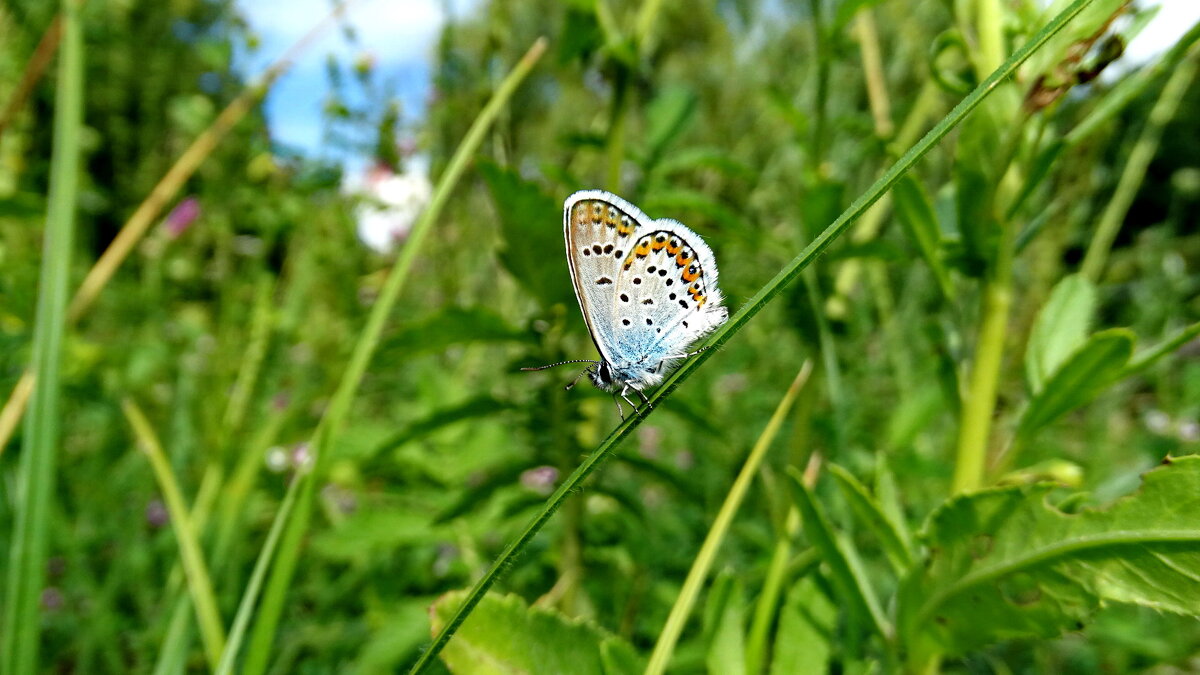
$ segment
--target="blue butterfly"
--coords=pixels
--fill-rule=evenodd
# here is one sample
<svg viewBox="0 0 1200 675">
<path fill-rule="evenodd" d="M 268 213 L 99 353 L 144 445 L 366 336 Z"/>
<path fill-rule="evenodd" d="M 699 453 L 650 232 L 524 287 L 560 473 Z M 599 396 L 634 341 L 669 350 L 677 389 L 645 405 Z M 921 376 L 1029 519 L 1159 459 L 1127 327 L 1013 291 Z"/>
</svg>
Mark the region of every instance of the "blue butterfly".
<svg viewBox="0 0 1200 675">
<path fill-rule="evenodd" d="M 585 372 L 599 389 L 615 393 L 637 410 L 627 394 L 632 390 L 645 402 L 649 402 L 642 390 L 659 384 L 679 360 L 692 356 L 686 348 L 725 322 L 729 316 L 717 284 L 718 272 L 713 253 L 699 236 L 674 219 L 651 219 L 635 206 L 614 194 L 599 190 L 587 190 L 573 193 L 564 203 L 564 230 L 567 258 L 577 299 L 601 360 L 574 360 L 526 370 L 538 370 L 568 363 L 593 363 Z"/>
</svg>

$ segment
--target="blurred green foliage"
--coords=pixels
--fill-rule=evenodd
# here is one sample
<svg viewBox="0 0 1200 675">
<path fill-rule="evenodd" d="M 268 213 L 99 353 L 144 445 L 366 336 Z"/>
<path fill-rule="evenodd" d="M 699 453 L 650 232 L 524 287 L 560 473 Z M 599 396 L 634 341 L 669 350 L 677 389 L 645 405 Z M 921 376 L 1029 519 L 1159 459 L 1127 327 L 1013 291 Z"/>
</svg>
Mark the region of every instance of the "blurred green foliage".
<svg viewBox="0 0 1200 675">
<path fill-rule="evenodd" d="M 1133 492 L 1141 473 L 1200 444 L 1200 352 L 1194 340 L 1142 370 L 1129 361 L 1200 319 L 1200 120 L 1200 85 L 1190 84 L 1098 280 L 1073 276 L 1163 82 L 1158 77 L 1079 140 L 1066 137 L 1153 64 L 1079 84 L 1078 72 L 1106 64 L 1096 33 L 1127 39 L 1139 21 L 1105 22 L 1118 3 L 1099 1 L 901 182 L 869 228 L 848 235 L 706 364 L 549 524 L 500 584 L 512 597 L 490 596 L 444 661 L 455 672 L 473 672 L 468 647 L 497 641 L 525 664 L 534 652 L 494 626 L 573 650 L 593 649 L 602 672 L 626 672 L 650 651 L 731 479 L 804 359 L 820 364 L 721 550 L 718 575 L 674 654 L 677 672 L 735 672 L 777 541 L 796 545 L 770 630 L 769 672 L 860 672 L 904 666 L 885 627 L 858 630 L 929 578 L 902 573 L 933 546 L 955 555 L 948 577 L 970 568 L 971 546 L 947 531 L 955 512 L 1009 500 L 1076 511 Z M 373 159 L 403 168 L 409 133 L 436 177 L 502 76 L 538 36 L 550 36 L 552 50 L 514 97 L 435 230 L 336 443 L 272 657 L 273 672 L 388 671 L 409 664 L 430 636 L 430 605 L 476 580 L 557 484 L 618 420 L 609 399 L 586 385 L 563 391 L 574 372 L 519 373 L 519 367 L 593 356 L 562 257 L 560 202 L 575 188 L 602 187 L 697 230 L 715 249 L 729 305 L 745 302 L 986 73 L 976 3 L 844 0 L 663 2 L 647 33 L 638 33 L 644 6 L 622 0 L 490 0 L 444 28 L 436 48 L 432 103 L 420 123 L 406 120 L 369 68 L 330 61 L 331 82 L 377 92 L 359 109 L 334 100 L 325 108 L 331 127 L 370 131 Z M 354 240 L 357 200 L 340 191 L 341 169 L 275 146 L 260 114 L 241 123 L 186 185 L 200 212 L 184 232 L 152 231 L 66 341 L 63 432 L 43 621 L 43 663 L 58 671 L 103 672 L 203 670 L 206 666 L 186 602 L 177 546 L 152 473 L 119 409 L 126 396 L 148 411 L 199 527 L 223 619 L 230 621 L 270 524 L 390 264 Z M 186 145 L 245 84 L 232 59 L 256 39 L 224 0 L 92 2 L 85 6 L 85 139 L 76 282 Z M 1000 629 L 967 641 L 946 627 L 911 643 L 944 647 L 950 672 L 1123 672 L 1159 667 L 1194 668 L 1200 633 L 1195 617 L 1154 611 L 1134 595 L 1096 594 L 1069 608 L 1079 625 L 1049 619 L 1038 632 Z M 51 74 L 0 138 L 0 395 L 11 391 L 29 359 L 50 151 Z M 949 504 L 957 438 L 989 287 L 1006 250 L 1013 255 L 985 483 L 1021 484 Z M 12 0 L 0 8 L 0 98 L 12 90 L 55 10 L 52 3 Z M 998 33 L 1007 55 L 1051 17 L 1033 0 L 1005 3 Z M 787 467 L 803 468 L 814 451 L 838 466 L 799 498 L 808 517 L 798 535 L 786 525 L 794 497 Z M 0 549 L 11 546 L 19 436 L 0 449 Z M 886 99 L 884 126 L 866 92 L 876 76 Z M 1181 545 L 1179 569 L 1195 569 L 1195 541 Z M 872 40 L 885 58 L 870 64 L 862 43 Z M 971 616 L 970 598 L 953 598 L 955 611 Z M 912 538 L 932 512 L 930 539 Z M 1044 512 L 1023 523 L 1040 536 Z"/>
</svg>

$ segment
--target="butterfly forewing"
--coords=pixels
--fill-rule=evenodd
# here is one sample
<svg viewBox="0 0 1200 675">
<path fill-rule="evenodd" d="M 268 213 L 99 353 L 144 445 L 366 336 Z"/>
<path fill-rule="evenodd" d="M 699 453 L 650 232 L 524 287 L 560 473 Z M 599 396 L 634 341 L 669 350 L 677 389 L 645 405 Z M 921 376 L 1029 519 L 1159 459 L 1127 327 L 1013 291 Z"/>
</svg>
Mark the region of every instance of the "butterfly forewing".
<svg viewBox="0 0 1200 675">
<path fill-rule="evenodd" d="M 687 346 L 723 322 L 727 316 L 716 285 L 717 271 L 712 252 L 697 235 L 678 222 L 668 219 L 652 220 L 627 201 L 603 191 L 586 191 L 574 194 L 567 202 L 564 215 L 568 255 L 575 289 L 589 329 L 602 357 L 640 386 L 657 382 L 672 358 L 680 355 Z"/>
<path fill-rule="evenodd" d="M 612 327 L 616 320 L 612 299 L 622 262 L 630 249 L 631 238 L 636 230 L 638 216 L 645 217 L 636 208 L 620 199 L 600 191 L 583 191 L 575 194 L 568 200 L 564 212 L 564 227 L 568 259 L 575 291 L 590 333 L 602 357 L 611 362 L 613 341 Z"/>
</svg>

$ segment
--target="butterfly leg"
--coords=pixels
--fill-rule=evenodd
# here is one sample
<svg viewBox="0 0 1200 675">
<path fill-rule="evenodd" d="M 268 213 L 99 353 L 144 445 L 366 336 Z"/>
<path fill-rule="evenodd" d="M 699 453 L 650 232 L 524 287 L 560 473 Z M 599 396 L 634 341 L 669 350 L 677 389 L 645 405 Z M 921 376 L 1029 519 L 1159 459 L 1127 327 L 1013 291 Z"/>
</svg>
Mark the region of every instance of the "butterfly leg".
<svg viewBox="0 0 1200 675">
<path fill-rule="evenodd" d="M 623 409 L 618 398 L 617 394 L 613 393 L 613 399 L 618 411 L 619 416 L 622 422 L 624 422 L 625 416 L 624 417 Z"/>
<path fill-rule="evenodd" d="M 620 397 L 626 401 L 630 405 L 633 410 L 634 414 L 638 414 L 638 406 L 632 401 L 628 398 L 627 393 L 631 387 L 627 384 L 625 384 L 620 393 Z M 634 391 L 638 391 L 636 388 Z"/>
<path fill-rule="evenodd" d="M 634 388 L 634 391 L 637 393 L 645 407 L 644 410 L 648 412 L 650 408 L 650 401 L 646 395 L 640 389 Z"/>
</svg>

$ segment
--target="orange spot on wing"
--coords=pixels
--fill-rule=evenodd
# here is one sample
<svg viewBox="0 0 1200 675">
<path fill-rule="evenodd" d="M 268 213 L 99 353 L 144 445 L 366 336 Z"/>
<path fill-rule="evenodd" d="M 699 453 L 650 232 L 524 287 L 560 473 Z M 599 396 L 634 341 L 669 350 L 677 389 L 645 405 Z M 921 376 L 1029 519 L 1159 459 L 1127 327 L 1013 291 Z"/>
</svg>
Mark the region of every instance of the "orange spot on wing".
<svg viewBox="0 0 1200 675">
<path fill-rule="evenodd" d="M 700 275 L 700 270 L 697 268 L 695 272 L 693 273 L 688 270 L 686 270 L 682 273 L 682 277 L 685 282 L 690 283 L 696 280 Z"/>
</svg>

